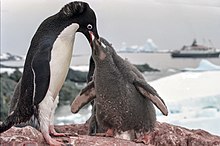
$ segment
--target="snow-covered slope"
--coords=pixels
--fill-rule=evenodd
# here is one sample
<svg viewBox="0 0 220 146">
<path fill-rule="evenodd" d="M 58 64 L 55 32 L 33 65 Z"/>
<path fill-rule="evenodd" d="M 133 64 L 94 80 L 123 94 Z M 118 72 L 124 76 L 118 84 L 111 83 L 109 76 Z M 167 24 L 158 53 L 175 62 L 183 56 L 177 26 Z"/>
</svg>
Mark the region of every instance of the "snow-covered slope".
<svg viewBox="0 0 220 146">
<path fill-rule="evenodd" d="M 16 61 L 23 60 L 23 57 L 17 55 L 13 55 L 10 53 L 1 53 L 0 56 L 0 61 Z"/>
<path fill-rule="evenodd" d="M 161 115 L 161 114 L 158 110 L 158 120 L 194 129 L 203 129 L 208 131 L 214 134 L 220 135 L 219 120 L 220 122 L 220 71 L 203 71 L 201 72 L 184 72 L 180 73 L 170 76 L 159 79 L 150 83 L 158 92 L 161 97 L 163 98 L 167 105 L 169 110 L 169 115 L 166 117 Z"/>
</svg>

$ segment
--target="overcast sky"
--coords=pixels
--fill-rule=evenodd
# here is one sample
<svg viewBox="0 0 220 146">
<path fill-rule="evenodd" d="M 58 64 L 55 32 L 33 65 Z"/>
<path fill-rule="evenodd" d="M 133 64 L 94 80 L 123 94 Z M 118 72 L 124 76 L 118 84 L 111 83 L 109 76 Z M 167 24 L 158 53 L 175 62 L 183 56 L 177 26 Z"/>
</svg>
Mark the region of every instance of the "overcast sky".
<svg viewBox="0 0 220 146">
<path fill-rule="evenodd" d="M 149 37 L 151 38 L 160 49 L 180 49 L 183 45 L 190 44 L 194 38 L 197 38 L 199 43 L 203 43 L 206 40 L 211 40 L 215 47 L 220 48 L 220 0 L 137 0 L 86 0 L 95 11 L 98 19 L 98 26 L 99 34 L 110 41 L 117 50 L 122 46 L 122 42 L 126 42 L 127 46 L 134 45 L 144 45 Z M 1 0 L 1 52 L 10 52 L 14 54 L 25 55 L 28 49 L 32 38 L 37 28 L 44 19 L 56 13 L 66 4 L 71 1 L 69 0 Z M 75 55 L 76 54 L 90 53 L 90 49 L 87 41 L 82 34 L 77 34 L 74 50 Z"/>
</svg>

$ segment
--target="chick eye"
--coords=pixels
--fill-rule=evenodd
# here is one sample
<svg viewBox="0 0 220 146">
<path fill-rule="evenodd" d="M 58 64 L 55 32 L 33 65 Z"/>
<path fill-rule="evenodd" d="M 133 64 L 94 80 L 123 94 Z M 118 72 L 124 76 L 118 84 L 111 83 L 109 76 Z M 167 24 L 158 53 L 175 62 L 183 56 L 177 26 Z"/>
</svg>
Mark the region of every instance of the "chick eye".
<svg viewBox="0 0 220 146">
<path fill-rule="evenodd" d="M 87 27 L 87 29 L 91 30 L 93 27 L 91 24 L 88 24 Z"/>
</svg>

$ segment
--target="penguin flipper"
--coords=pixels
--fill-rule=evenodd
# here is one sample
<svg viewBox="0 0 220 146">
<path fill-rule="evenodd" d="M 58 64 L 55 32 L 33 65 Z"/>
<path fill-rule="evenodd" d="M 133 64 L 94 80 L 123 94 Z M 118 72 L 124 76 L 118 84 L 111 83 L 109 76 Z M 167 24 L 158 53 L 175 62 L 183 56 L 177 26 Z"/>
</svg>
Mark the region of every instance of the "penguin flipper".
<svg viewBox="0 0 220 146">
<path fill-rule="evenodd" d="M 168 114 L 168 110 L 166 106 L 164 101 L 163 100 L 158 94 L 154 88 L 152 87 L 144 80 L 142 80 L 138 79 L 133 82 L 133 83 L 137 90 L 145 97 L 151 100 L 154 104 L 163 114 L 167 116 Z"/>
<path fill-rule="evenodd" d="M 85 105 L 91 101 L 96 97 L 95 89 L 94 85 L 94 81 L 90 81 L 92 82 L 89 82 L 87 86 L 81 90 L 81 92 L 79 94 L 74 100 L 71 105 L 71 111 L 72 113 L 76 113 Z"/>
<path fill-rule="evenodd" d="M 34 57 L 32 64 L 32 70 L 34 74 L 34 79 L 35 91 L 34 100 L 34 104 L 37 105 L 43 100 L 48 90 L 50 81 L 50 73 L 49 56 L 49 52 L 47 51 L 39 51 Z"/>
</svg>

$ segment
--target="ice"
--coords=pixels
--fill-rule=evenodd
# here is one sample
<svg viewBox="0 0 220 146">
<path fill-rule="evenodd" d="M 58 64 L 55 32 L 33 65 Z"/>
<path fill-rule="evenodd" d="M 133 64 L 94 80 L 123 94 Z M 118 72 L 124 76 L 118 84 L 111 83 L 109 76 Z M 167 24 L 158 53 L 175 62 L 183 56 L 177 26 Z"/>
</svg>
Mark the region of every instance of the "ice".
<svg viewBox="0 0 220 146">
<path fill-rule="evenodd" d="M 7 60 L 9 58 L 9 54 L 5 53 L 1 53 L 0 56 L 0 60 Z"/>
<path fill-rule="evenodd" d="M 82 108 L 79 112 L 75 114 L 71 113 L 70 105 L 64 105 L 58 109 L 55 114 L 55 124 L 61 125 L 68 124 L 80 124 L 84 123 L 88 120 L 91 115 L 92 106 L 90 105 L 87 107 Z"/>
<path fill-rule="evenodd" d="M 0 68 L 0 73 L 5 73 L 5 72 L 9 74 L 11 74 L 16 70 L 12 68 Z"/>
<path fill-rule="evenodd" d="M 147 38 L 147 43 L 142 47 L 140 47 L 140 51 L 145 52 L 153 52 L 157 50 L 158 49 L 157 45 L 153 42 L 153 40 L 149 38 L 148 40 Z"/>
<path fill-rule="evenodd" d="M 184 71 L 207 71 L 220 70 L 220 66 L 214 64 L 207 60 L 203 59 L 202 59 L 199 64 L 197 68 L 185 68 Z"/>
<path fill-rule="evenodd" d="M 184 72 L 162 78 L 154 81 L 150 83 L 166 101 L 174 101 L 182 99 L 191 99 L 199 97 L 206 97 L 212 95 L 220 95 L 220 85 L 219 87 L 220 79 L 220 71 L 206 71 L 204 72 Z"/>
<path fill-rule="evenodd" d="M 70 66 L 71 69 L 80 71 L 87 72 L 89 71 L 89 66 L 87 65 L 81 65 L 77 66 Z"/>
<path fill-rule="evenodd" d="M 157 116 L 158 121 L 165 122 L 185 127 L 192 129 L 202 129 L 207 131 L 213 134 L 220 135 L 220 129 L 219 125 L 220 117 L 220 85 L 219 87 L 220 80 L 220 71 L 204 71 L 202 72 L 184 72 L 180 73 L 170 76 L 159 79 L 150 83 L 157 91 L 164 100 L 167 106 L 168 106 L 169 114 L 167 117 L 162 115 L 158 109 L 157 112 L 158 118 Z"/>
<path fill-rule="evenodd" d="M 0 68 L 0 73 L 8 73 L 9 75 L 13 73 L 16 69 L 14 68 Z M 23 72 L 23 68 L 19 68 L 19 71 L 22 72 Z"/>
<path fill-rule="evenodd" d="M 137 52 L 135 53 L 139 52 L 137 53 L 144 52 L 154 52 L 158 50 L 158 48 L 156 44 L 154 43 L 152 39 L 148 38 L 145 44 L 141 46 L 138 45 L 134 45 L 127 47 L 125 42 L 124 41 L 122 45 L 124 46 L 118 51 L 121 52 L 127 52 L 132 53 Z"/>
<path fill-rule="evenodd" d="M 13 55 L 10 53 L 1 53 L 0 56 L 0 60 L 3 61 L 15 60 L 16 61 L 23 60 L 23 57 L 15 55 Z"/>
</svg>

